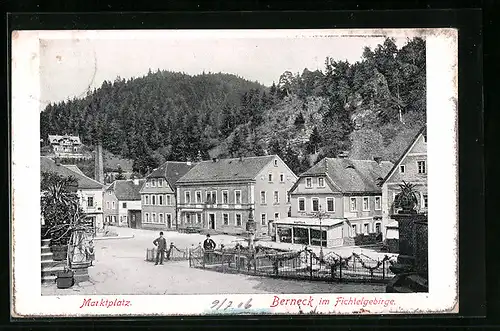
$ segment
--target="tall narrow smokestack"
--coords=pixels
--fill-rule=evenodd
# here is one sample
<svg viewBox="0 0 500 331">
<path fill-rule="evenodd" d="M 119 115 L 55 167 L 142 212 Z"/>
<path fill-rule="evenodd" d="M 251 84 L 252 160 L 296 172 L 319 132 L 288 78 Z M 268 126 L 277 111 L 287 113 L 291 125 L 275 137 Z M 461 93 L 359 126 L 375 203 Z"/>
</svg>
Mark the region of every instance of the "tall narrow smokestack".
<svg viewBox="0 0 500 331">
<path fill-rule="evenodd" d="M 103 184 L 104 182 L 103 158 L 102 147 L 101 142 L 96 145 L 95 158 L 95 180 Z"/>
</svg>

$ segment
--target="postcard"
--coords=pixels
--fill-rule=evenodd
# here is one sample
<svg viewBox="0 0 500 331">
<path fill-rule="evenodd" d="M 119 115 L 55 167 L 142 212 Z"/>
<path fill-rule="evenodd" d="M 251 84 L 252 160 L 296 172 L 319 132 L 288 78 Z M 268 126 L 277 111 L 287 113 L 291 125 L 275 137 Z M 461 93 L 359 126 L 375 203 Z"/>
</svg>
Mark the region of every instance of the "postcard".
<svg viewBox="0 0 500 331">
<path fill-rule="evenodd" d="M 458 312 L 457 35 L 456 29 L 328 29 L 320 30 L 191 30 L 13 31 L 12 36 L 12 199 L 11 244 L 12 313 L 13 318 L 111 316 L 346 314 L 421 314 Z"/>
</svg>

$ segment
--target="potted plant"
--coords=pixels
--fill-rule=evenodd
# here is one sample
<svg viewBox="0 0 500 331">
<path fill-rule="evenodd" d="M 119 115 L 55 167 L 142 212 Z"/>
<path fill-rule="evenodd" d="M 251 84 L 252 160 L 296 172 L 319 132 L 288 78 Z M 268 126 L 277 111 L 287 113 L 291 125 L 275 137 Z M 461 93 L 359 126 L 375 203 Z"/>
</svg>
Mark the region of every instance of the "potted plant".
<svg viewBox="0 0 500 331">
<path fill-rule="evenodd" d="M 67 255 L 67 249 L 71 233 L 71 225 L 77 217 L 82 213 L 79 204 L 79 199 L 76 193 L 78 183 L 74 177 L 63 177 L 56 173 L 52 172 L 42 172 L 41 177 L 41 208 L 42 216 L 45 222 L 44 230 L 42 233 L 42 238 L 51 238 L 50 245 L 54 260 L 61 261 L 65 259 Z"/>
<path fill-rule="evenodd" d="M 56 283 L 58 288 L 63 289 L 69 288 L 73 286 L 74 284 L 74 272 L 67 266 L 65 266 L 64 270 L 57 273 Z"/>
<path fill-rule="evenodd" d="M 416 213 L 415 207 L 417 206 L 418 202 L 415 190 L 415 185 L 410 183 L 403 182 L 403 184 L 399 184 L 401 191 L 398 195 L 397 193 L 394 203 L 394 207 L 401 209 L 398 213 L 405 214 L 411 214 Z"/>
</svg>

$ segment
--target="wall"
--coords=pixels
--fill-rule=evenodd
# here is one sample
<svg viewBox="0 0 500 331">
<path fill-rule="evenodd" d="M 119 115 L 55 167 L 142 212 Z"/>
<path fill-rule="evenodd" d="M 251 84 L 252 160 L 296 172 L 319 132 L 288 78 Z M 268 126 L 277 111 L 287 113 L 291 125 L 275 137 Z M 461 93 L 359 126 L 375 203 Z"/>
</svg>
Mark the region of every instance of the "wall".
<svg viewBox="0 0 500 331">
<path fill-rule="evenodd" d="M 380 231 L 383 232 L 383 223 L 381 218 L 382 214 L 382 203 L 383 199 L 381 194 L 375 194 L 356 195 L 345 195 L 343 199 L 344 217 L 348 219 L 352 225 L 356 225 L 357 229 L 357 233 L 371 233 L 376 232 L 376 224 L 380 222 Z M 351 198 L 356 199 L 356 211 L 351 211 Z M 368 198 L 368 210 L 363 210 L 363 198 Z M 380 200 L 380 207 L 377 211 L 375 208 L 375 201 L 377 196 Z M 365 224 L 368 224 L 368 232 L 365 231 Z"/>
<path fill-rule="evenodd" d="M 155 229 L 176 230 L 176 200 L 175 193 L 164 177 L 162 180 L 162 187 L 158 186 L 158 182 L 159 178 L 147 178 L 147 179 L 140 191 L 141 195 L 141 207 L 142 213 L 141 228 L 148 229 Z M 167 227 L 167 214 L 171 214 L 171 226 Z M 163 214 L 164 223 L 159 223 L 159 214 Z M 171 204 L 167 206 L 167 196 L 170 197 Z M 161 206 L 159 203 L 159 196 L 161 195 L 163 200 Z M 155 204 L 152 204 L 152 196 L 155 195 Z M 153 214 L 155 214 L 156 222 L 152 222 Z M 146 195 L 149 199 L 149 203 L 146 205 Z M 157 183 L 153 188 L 152 184 L 153 180 Z M 145 220 L 149 217 L 149 221 Z"/>
<path fill-rule="evenodd" d="M 123 200 L 118 202 L 118 214 L 119 226 L 128 226 L 129 224 L 128 225 L 129 210 L 141 210 L 141 200 L 133 200 L 123 201 Z M 126 203 L 126 207 L 122 207 L 124 203 Z"/>
<path fill-rule="evenodd" d="M 98 229 L 102 229 L 104 225 L 103 218 L 103 189 L 87 189 L 81 190 L 81 189 L 76 192 L 80 199 L 80 203 L 84 213 L 88 215 L 96 218 L 96 226 Z M 88 197 L 93 197 L 93 205 L 89 206 L 88 203 Z"/>
<path fill-rule="evenodd" d="M 255 179 L 256 180 L 254 190 L 255 211 L 254 216 L 257 226 L 257 233 L 264 235 L 270 235 L 269 230 L 269 221 L 275 220 L 275 213 L 279 213 L 279 218 L 283 218 L 288 217 L 288 212 L 291 207 L 291 202 L 287 201 L 289 191 L 295 183 L 298 178 L 286 165 L 280 158 L 277 157 L 262 169 Z M 261 205 L 261 191 L 266 191 L 266 203 Z M 279 203 L 274 204 L 274 191 L 279 191 Z M 266 214 L 266 222 L 262 225 L 262 214 Z M 269 181 L 269 174 L 272 174 L 272 182 Z M 283 181 L 281 181 L 280 175 L 283 175 Z"/>
<path fill-rule="evenodd" d="M 105 221 L 110 223 L 111 224 L 118 224 L 119 219 L 118 214 L 118 200 L 116 196 L 112 190 L 109 190 L 104 192 L 103 197 L 103 203 L 104 209 L 103 207 L 104 212 L 103 214 Z M 113 208 L 113 201 L 115 204 L 115 208 Z M 116 220 L 116 223 L 113 218 L 113 216 Z M 108 204 L 109 202 L 109 206 L 108 208 Z"/>
</svg>

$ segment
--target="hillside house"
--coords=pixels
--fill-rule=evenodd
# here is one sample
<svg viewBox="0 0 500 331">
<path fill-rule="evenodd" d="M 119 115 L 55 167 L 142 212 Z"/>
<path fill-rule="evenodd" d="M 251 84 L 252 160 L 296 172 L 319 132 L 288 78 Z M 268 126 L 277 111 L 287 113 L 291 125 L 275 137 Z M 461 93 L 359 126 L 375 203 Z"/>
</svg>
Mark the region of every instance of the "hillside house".
<svg viewBox="0 0 500 331">
<path fill-rule="evenodd" d="M 145 181 L 142 179 L 136 179 L 132 180 L 117 180 L 107 187 L 104 194 L 104 215 L 106 224 L 108 224 L 133 228 L 137 228 L 141 223 L 141 197 L 140 190 Z"/>
<path fill-rule="evenodd" d="M 345 158 L 324 158 L 308 170 L 301 174 L 298 180 L 290 190 L 291 204 L 291 218 L 279 222 L 277 229 L 277 240 L 285 240 L 296 243 L 302 243 L 319 244 L 318 240 L 322 237 L 323 245 L 329 247 L 345 245 L 352 242 L 351 238 L 361 233 L 365 234 L 377 232 L 382 232 L 382 197 L 381 182 L 393 165 L 389 161 L 371 160 L 353 160 Z M 320 225 L 318 215 L 321 211 L 322 222 L 326 227 L 321 235 L 318 230 Z M 293 226 L 297 220 L 304 220 L 304 226 Z"/>
<path fill-rule="evenodd" d="M 136 227 L 153 229 L 174 230 L 178 229 L 178 221 L 176 205 L 176 189 L 177 181 L 191 169 L 195 165 L 190 162 L 185 162 L 167 161 L 158 168 L 154 170 L 147 176 L 143 185 L 140 191 L 141 199 L 142 216 L 141 223 Z"/>
<path fill-rule="evenodd" d="M 383 222 L 385 231 L 384 235 L 388 234 L 392 239 L 397 239 L 397 222 L 391 220 L 390 215 L 398 212 L 394 207 L 394 203 L 396 196 L 400 191 L 400 185 L 404 182 L 415 185 L 416 194 L 418 202 L 417 211 L 421 213 L 426 213 L 428 208 L 427 173 L 427 140 L 426 127 L 423 127 L 418 133 L 384 179 L 382 189 Z"/>
<path fill-rule="evenodd" d="M 63 135 L 48 135 L 48 141 L 50 145 L 55 156 L 59 158 L 87 158 L 90 157 L 83 152 L 83 145 L 79 136 Z"/>
<path fill-rule="evenodd" d="M 248 157 L 204 161 L 199 163 L 177 182 L 177 199 L 178 213 L 181 227 L 195 227 L 217 232 L 237 234 L 245 231 L 250 209 L 257 224 L 257 235 L 269 235 L 272 231 L 273 221 L 287 216 L 290 205 L 288 197 L 288 192 L 298 178 L 281 159 L 275 155 L 268 156 Z"/>
<path fill-rule="evenodd" d="M 104 185 L 86 176 L 74 165 L 62 165 L 47 157 L 40 157 L 40 167 L 42 172 L 53 172 L 65 177 L 73 176 L 78 181 L 77 194 L 80 200 L 80 205 L 83 211 L 92 222 L 96 229 L 103 229 L 103 197 Z"/>
</svg>

